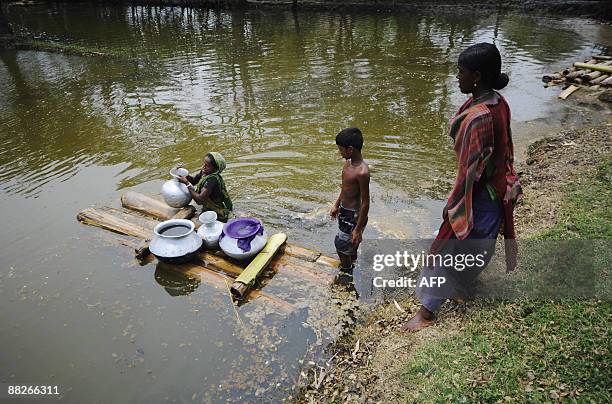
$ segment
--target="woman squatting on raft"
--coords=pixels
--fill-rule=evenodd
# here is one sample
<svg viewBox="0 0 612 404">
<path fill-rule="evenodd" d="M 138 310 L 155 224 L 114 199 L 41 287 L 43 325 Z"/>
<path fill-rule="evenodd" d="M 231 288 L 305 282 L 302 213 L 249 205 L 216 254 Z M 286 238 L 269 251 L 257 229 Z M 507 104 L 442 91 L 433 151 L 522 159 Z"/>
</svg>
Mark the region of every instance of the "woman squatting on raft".
<svg viewBox="0 0 612 404">
<path fill-rule="evenodd" d="M 221 154 L 216 152 L 210 152 L 204 158 L 203 165 L 199 173 L 193 177 L 189 175 L 178 178 L 178 181 L 186 185 L 194 201 L 202 206 L 202 211 L 214 211 L 217 215 L 217 219 L 223 222 L 227 221 L 233 208 L 232 202 L 227 191 L 221 172 L 225 169 L 226 165 L 225 160 Z"/>
<path fill-rule="evenodd" d="M 507 271 L 515 269 L 517 249 L 514 232 L 513 209 L 521 190 L 519 182 L 513 167 L 513 146 L 510 128 L 510 109 L 505 99 L 497 91 L 508 85 L 509 77 L 501 71 L 501 55 L 494 44 L 479 43 L 464 50 L 459 57 L 457 78 L 461 93 L 472 95 L 460 108 L 451 121 L 450 135 L 454 142 L 454 148 L 457 158 L 457 177 L 443 212 L 443 222 L 429 252 L 435 254 L 483 254 L 486 258 L 484 265 L 460 271 L 456 268 L 437 265 L 423 267 L 421 278 L 446 277 L 445 287 L 439 287 L 429 282 L 417 283 L 431 286 L 417 287 L 416 294 L 421 306 L 416 315 L 401 327 L 405 331 L 416 331 L 435 323 L 435 313 L 447 299 L 466 299 L 473 282 L 492 257 L 497 237 L 501 229 L 505 239 Z"/>
</svg>

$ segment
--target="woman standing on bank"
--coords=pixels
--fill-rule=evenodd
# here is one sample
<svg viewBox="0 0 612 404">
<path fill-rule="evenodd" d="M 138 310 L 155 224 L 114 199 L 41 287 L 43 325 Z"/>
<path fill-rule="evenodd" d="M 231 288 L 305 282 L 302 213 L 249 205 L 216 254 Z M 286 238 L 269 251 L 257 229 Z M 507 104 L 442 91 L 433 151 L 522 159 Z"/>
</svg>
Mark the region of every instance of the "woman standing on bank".
<svg viewBox="0 0 612 404">
<path fill-rule="evenodd" d="M 472 95 L 461 107 L 451 121 L 450 135 L 454 142 L 454 148 L 457 158 L 457 176 L 443 212 L 443 221 L 430 253 L 477 254 L 487 250 L 485 265 L 461 270 L 451 267 L 423 267 L 421 278 L 445 276 L 447 285 L 443 288 L 433 286 L 417 288 L 416 294 L 421 303 L 421 307 L 414 317 L 402 326 L 403 331 L 416 331 L 433 324 L 435 320 L 435 311 L 448 299 L 464 299 L 472 282 L 492 257 L 496 239 L 501 230 L 506 240 L 506 262 L 508 272 L 516 267 L 516 245 L 513 220 L 514 205 L 521 192 L 520 184 L 513 167 L 513 147 L 510 128 L 510 109 L 505 99 L 497 92 L 508 84 L 509 78 L 505 73 L 501 73 L 501 55 L 494 44 L 479 43 L 464 50 L 459 57 L 457 78 L 461 93 Z"/>
</svg>

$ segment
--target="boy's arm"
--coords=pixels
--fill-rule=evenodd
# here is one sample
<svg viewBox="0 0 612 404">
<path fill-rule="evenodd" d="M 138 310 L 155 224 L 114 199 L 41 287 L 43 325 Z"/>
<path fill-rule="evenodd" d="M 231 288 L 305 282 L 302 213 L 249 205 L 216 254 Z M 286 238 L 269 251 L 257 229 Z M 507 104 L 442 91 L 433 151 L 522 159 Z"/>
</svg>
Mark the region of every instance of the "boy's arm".
<svg viewBox="0 0 612 404">
<path fill-rule="evenodd" d="M 370 178 L 369 171 L 367 171 L 361 175 L 359 175 L 358 180 L 360 191 L 361 202 L 360 203 L 360 209 L 358 218 L 357 223 L 353 231 L 352 236 L 352 243 L 356 246 L 360 244 L 362 240 L 362 236 L 369 211 L 370 198 L 369 193 L 369 184 Z"/>
<path fill-rule="evenodd" d="M 336 219 L 338 214 L 339 206 L 341 202 L 342 190 L 341 190 L 338 197 L 336 201 L 332 206 L 331 210 L 330 211 L 330 215 L 332 219 Z"/>
</svg>

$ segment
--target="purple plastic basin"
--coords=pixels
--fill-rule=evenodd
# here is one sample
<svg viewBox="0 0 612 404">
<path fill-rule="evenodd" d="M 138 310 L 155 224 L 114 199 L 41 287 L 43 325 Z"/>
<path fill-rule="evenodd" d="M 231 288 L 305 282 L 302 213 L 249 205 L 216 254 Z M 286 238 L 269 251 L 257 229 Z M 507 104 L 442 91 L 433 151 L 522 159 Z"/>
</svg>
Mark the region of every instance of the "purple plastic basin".
<svg viewBox="0 0 612 404">
<path fill-rule="evenodd" d="M 259 219 L 247 217 L 245 218 L 236 218 L 227 222 L 224 226 L 223 231 L 220 237 L 220 240 L 226 236 L 237 240 L 238 247 L 242 249 L 245 252 L 250 251 L 251 246 L 250 245 L 251 241 L 259 234 L 263 234 L 263 226 Z"/>
<path fill-rule="evenodd" d="M 256 235 L 263 227 L 261 222 L 254 218 L 236 218 L 227 222 L 224 226 L 223 230 L 224 234 L 232 238 L 241 239 L 250 237 Z"/>
</svg>

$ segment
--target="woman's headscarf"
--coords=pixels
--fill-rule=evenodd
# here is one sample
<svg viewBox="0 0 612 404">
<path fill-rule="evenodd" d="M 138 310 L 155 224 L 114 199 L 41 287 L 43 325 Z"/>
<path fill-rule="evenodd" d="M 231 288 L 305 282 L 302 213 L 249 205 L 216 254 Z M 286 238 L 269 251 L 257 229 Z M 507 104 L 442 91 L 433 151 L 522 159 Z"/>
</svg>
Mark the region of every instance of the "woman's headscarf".
<svg viewBox="0 0 612 404">
<path fill-rule="evenodd" d="M 226 163 L 224 157 L 220 154 L 222 153 L 215 152 L 212 152 L 208 153 L 212 158 L 218 170 L 215 172 L 219 174 L 226 168 Z"/>
<path fill-rule="evenodd" d="M 220 174 L 226 168 L 226 163 L 224 157 L 220 153 L 216 152 L 210 152 L 206 154 L 211 156 L 217 168 L 215 172 L 202 176 L 202 177 L 196 186 L 196 191 L 200 192 L 203 186 L 209 178 L 216 177 L 219 189 L 222 195 L 223 199 L 223 203 L 227 209 L 231 210 L 233 209 L 233 205 L 225 184 L 224 180 Z"/>
</svg>

